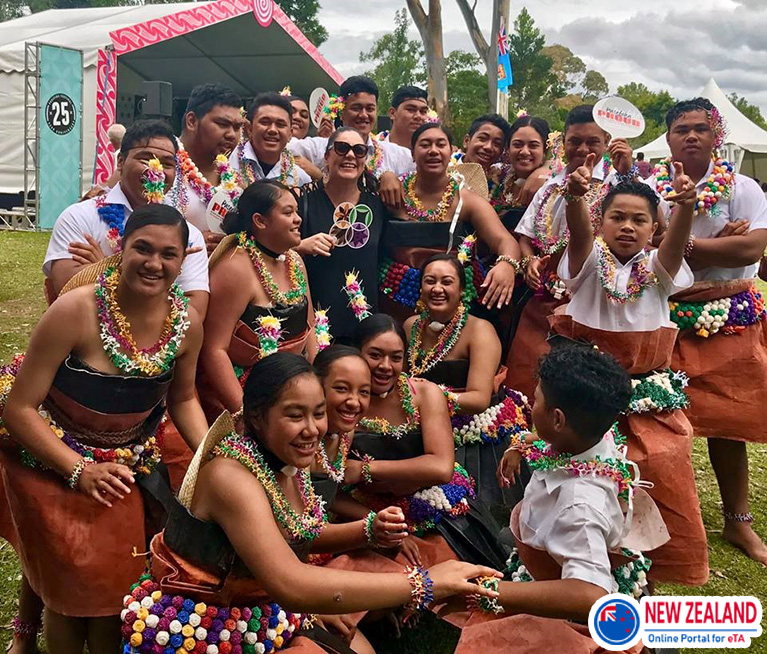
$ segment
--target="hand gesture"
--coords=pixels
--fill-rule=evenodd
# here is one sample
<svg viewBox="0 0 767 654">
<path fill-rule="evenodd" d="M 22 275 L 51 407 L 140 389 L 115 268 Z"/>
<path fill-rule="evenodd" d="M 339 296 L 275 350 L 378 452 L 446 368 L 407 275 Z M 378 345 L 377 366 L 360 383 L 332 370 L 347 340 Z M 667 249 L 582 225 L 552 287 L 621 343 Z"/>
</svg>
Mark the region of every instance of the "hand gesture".
<svg viewBox="0 0 767 654">
<path fill-rule="evenodd" d="M 209 230 L 202 231 L 205 242 L 208 255 L 212 254 L 215 249 L 220 242 L 224 238 L 225 234 L 216 233 Z"/>
<path fill-rule="evenodd" d="M 499 593 L 480 586 L 470 581 L 479 577 L 488 576 L 502 577 L 501 573 L 491 568 L 453 560 L 433 566 L 429 571 L 433 584 L 433 594 L 436 601 L 458 594 L 463 595 L 470 595 L 477 594 L 497 599 Z"/>
<path fill-rule="evenodd" d="M 320 256 L 329 257 L 336 244 L 336 238 L 326 233 L 319 233 L 302 240 L 297 250 L 302 256 Z"/>
<path fill-rule="evenodd" d="M 518 451 L 510 448 L 505 451 L 497 470 L 497 477 L 500 488 L 509 488 L 515 481 L 516 475 L 520 473 L 521 462 L 524 456 Z"/>
<path fill-rule="evenodd" d="M 746 219 L 732 221 L 727 223 L 719 234 L 717 234 L 716 238 L 721 238 L 731 236 L 741 236 L 749 233 L 750 227 L 750 221 Z"/>
<path fill-rule="evenodd" d="M 682 162 L 673 162 L 674 169 L 673 192 L 668 194 L 666 199 L 680 205 L 687 205 L 694 204 L 697 199 L 697 195 L 695 186 L 690 177 L 685 174 Z"/>
<path fill-rule="evenodd" d="M 332 135 L 335 130 L 334 122 L 327 118 L 323 118 L 320 125 L 317 129 L 317 135 L 321 137 L 328 138 Z"/>
<path fill-rule="evenodd" d="M 378 512 L 373 523 L 373 533 L 377 544 L 384 548 L 392 548 L 399 547 L 408 536 L 408 528 L 403 511 L 398 507 L 391 506 Z"/>
<path fill-rule="evenodd" d="M 584 165 L 580 166 L 568 176 L 566 192 L 577 197 L 582 197 L 588 192 L 592 176 L 592 172 L 596 158 L 596 154 L 589 153 L 586 158 Z"/>
<path fill-rule="evenodd" d="M 545 174 L 545 168 L 541 168 L 537 169 L 527 177 L 515 200 L 517 204 L 525 207 L 530 204 L 537 191 L 541 188 L 548 178 Z M 544 173 L 539 173 L 540 170 L 544 170 Z"/>
<path fill-rule="evenodd" d="M 402 542 L 400 548 L 400 552 L 410 565 L 419 566 L 423 565 L 422 559 L 418 545 L 415 539 L 411 538 L 405 538 Z"/>
<path fill-rule="evenodd" d="M 84 265 L 95 263 L 106 257 L 99 244 L 90 234 L 85 234 L 86 242 L 70 242 L 68 248 L 68 252 L 72 255 L 72 259 L 77 263 Z"/>
<path fill-rule="evenodd" d="M 134 477 L 130 469 L 124 465 L 113 463 L 101 463 L 88 465 L 83 469 L 78 482 L 77 489 L 101 504 L 111 508 L 112 504 L 109 499 L 124 499 L 125 495 L 130 494 L 131 490 L 127 484 L 135 484 Z"/>
<path fill-rule="evenodd" d="M 633 153 L 632 149 L 625 138 L 617 138 L 612 140 L 608 148 L 611 158 L 613 166 L 618 173 L 624 175 L 629 172 L 633 164 Z"/>
<path fill-rule="evenodd" d="M 525 272 L 525 281 L 529 288 L 536 291 L 540 288 L 542 281 L 542 276 L 548 265 L 551 255 L 546 255 L 542 257 L 534 257 L 530 259 Z"/>
<path fill-rule="evenodd" d="M 511 302 L 516 281 L 516 269 L 510 264 L 503 262 L 499 262 L 499 264 L 494 266 L 486 277 L 480 289 L 486 289 L 482 299 L 482 305 L 492 310 L 494 304 L 498 310 Z"/>
<path fill-rule="evenodd" d="M 317 622 L 328 631 L 336 633 L 345 643 L 350 644 L 356 633 L 357 628 L 350 615 L 317 615 Z"/>
<path fill-rule="evenodd" d="M 322 171 L 305 157 L 298 155 L 294 157 L 296 165 L 309 175 L 313 181 L 317 181 L 321 180 L 323 176 Z"/>
<path fill-rule="evenodd" d="M 404 205 L 404 193 L 402 184 L 395 173 L 388 171 L 382 174 L 379 183 L 379 194 L 383 203 L 390 209 L 395 211 L 401 209 Z"/>
</svg>

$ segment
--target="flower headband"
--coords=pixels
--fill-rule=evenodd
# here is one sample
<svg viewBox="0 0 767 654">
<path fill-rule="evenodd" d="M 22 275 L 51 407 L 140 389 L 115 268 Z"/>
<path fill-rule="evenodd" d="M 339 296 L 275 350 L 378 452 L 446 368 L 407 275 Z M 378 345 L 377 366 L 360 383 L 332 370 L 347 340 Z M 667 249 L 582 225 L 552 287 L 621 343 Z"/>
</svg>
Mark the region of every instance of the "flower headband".
<svg viewBox="0 0 767 654">
<path fill-rule="evenodd" d="M 709 123 L 714 134 L 714 148 L 718 150 L 724 143 L 724 140 L 727 134 L 727 125 L 724 118 L 717 108 L 714 106 L 706 112 L 709 120 Z"/>
<path fill-rule="evenodd" d="M 430 108 L 428 112 L 427 111 L 426 122 L 431 123 L 439 123 L 440 121 L 439 116 L 435 110 L 431 109 Z"/>
<path fill-rule="evenodd" d="M 520 109 L 516 114 L 516 119 L 520 119 L 521 118 L 526 117 L 529 115 L 526 109 Z"/>
</svg>

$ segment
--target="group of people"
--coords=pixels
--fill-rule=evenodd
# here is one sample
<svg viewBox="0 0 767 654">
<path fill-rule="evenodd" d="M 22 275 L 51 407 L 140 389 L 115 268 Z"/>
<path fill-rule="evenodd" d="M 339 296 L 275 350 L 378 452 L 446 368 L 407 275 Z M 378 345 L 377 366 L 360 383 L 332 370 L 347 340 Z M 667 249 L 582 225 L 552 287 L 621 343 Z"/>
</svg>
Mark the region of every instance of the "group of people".
<svg viewBox="0 0 767 654">
<path fill-rule="evenodd" d="M 627 142 L 603 132 L 587 104 L 572 109 L 559 136 L 540 118 L 521 114 L 512 125 L 498 114 L 477 117 L 458 149 L 448 128 L 430 118 L 425 90 L 403 86 L 391 101 L 392 130 L 375 135 L 379 97 L 375 82 L 359 75 L 345 80 L 317 136 L 309 136 L 308 105 L 288 92 L 260 94 L 244 112 L 239 96 L 218 84 L 193 89 L 178 138 L 165 122 L 145 120 L 130 125 L 121 142 L 115 186 L 66 209 L 55 224 L 43 267 L 49 307 L 34 330 L 26 354 L 0 369 L 0 532 L 19 553 L 23 575 L 11 653 L 35 652 L 41 618 L 50 652 L 264 654 L 281 650 L 371 653 L 365 625 L 391 616 L 400 625 L 428 609 L 463 629 L 457 651 L 521 652 L 593 647 L 584 623 L 593 602 L 611 591 L 639 597 L 659 581 L 701 586 L 708 580 L 708 550 L 691 460 L 692 435 L 706 437 L 723 504 L 724 538 L 767 565 L 767 549 L 751 526 L 746 443 L 767 441 L 759 406 L 767 384 L 767 324 L 764 303 L 753 282 L 767 242 L 767 201 L 757 184 L 717 156 L 724 128 L 716 108 L 702 98 L 676 104 L 667 115 L 670 156 L 642 180 Z"/>
</svg>

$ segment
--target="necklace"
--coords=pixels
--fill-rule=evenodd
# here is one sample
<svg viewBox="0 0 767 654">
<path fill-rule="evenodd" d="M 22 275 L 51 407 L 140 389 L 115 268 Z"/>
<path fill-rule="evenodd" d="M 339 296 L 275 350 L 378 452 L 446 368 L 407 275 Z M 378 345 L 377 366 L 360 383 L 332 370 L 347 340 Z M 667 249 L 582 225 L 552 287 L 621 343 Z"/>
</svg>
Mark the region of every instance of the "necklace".
<svg viewBox="0 0 767 654">
<path fill-rule="evenodd" d="M 413 172 L 406 175 L 403 179 L 403 186 L 405 198 L 405 208 L 408 215 L 419 221 L 436 222 L 444 222 L 448 212 L 460 190 L 459 182 L 452 177 L 448 177 L 448 183 L 437 206 L 433 209 L 425 209 L 415 191 L 417 182 L 417 173 Z"/>
<path fill-rule="evenodd" d="M 514 199 L 514 189 L 517 178 L 512 165 L 504 167 L 497 166 L 492 168 L 488 177 L 488 188 L 490 195 L 490 204 L 499 214 L 515 207 L 520 206 Z"/>
<path fill-rule="evenodd" d="M 219 184 L 215 187 L 205 178 L 191 158 L 186 150 L 182 146 L 178 153 L 179 166 L 183 178 L 192 189 L 202 200 L 205 204 L 209 204 L 216 192 L 223 189 L 234 203 L 242 192 L 237 183 L 237 173 L 230 165 L 226 155 L 220 154 L 215 158 L 216 170 L 219 176 Z"/>
<path fill-rule="evenodd" d="M 384 171 L 383 170 L 383 150 L 378 141 L 374 139 L 372 142 L 373 152 L 366 162 L 366 170 L 378 179 Z"/>
<path fill-rule="evenodd" d="M 107 225 L 108 229 L 106 239 L 113 253 L 119 252 L 121 248 L 121 239 L 124 231 L 125 221 L 125 206 L 117 203 L 106 203 L 105 196 L 100 196 L 96 201 L 97 212 L 101 220 Z"/>
<path fill-rule="evenodd" d="M 647 269 L 646 259 L 636 261 L 632 266 L 626 291 L 626 293 L 615 290 L 615 277 L 617 265 L 606 243 L 602 237 L 596 237 L 595 243 L 598 273 L 600 284 L 610 300 L 617 304 L 622 304 L 634 302 L 639 299 L 647 288 L 658 284 L 658 280 L 655 274 Z"/>
<path fill-rule="evenodd" d="M 101 326 L 100 335 L 103 347 L 115 367 L 128 374 L 153 376 L 158 375 L 168 370 L 177 354 L 189 324 L 187 311 L 188 299 L 176 283 L 171 286 L 168 297 L 171 306 L 159 340 L 155 345 L 147 349 L 139 349 L 131 332 L 130 323 L 120 309 L 116 299 L 117 288 L 121 274 L 119 267 L 109 267 L 102 273 L 95 285 L 96 300 L 98 315 Z"/>
<path fill-rule="evenodd" d="M 249 254 L 258 277 L 271 302 L 276 305 L 285 305 L 289 306 L 298 304 L 304 300 L 307 292 L 307 281 L 301 263 L 300 256 L 292 250 L 288 251 L 285 264 L 288 268 L 288 275 L 291 286 L 290 290 L 284 292 L 279 289 L 272 275 L 266 267 L 262 254 L 254 240 L 244 232 L 239 232 L 238 237 L 238 246 L 246 250 Z"/>
<path fill-rule="evenodd" d="M 400 425 L 394 426 L 387 420 L 382 418 L 363 418 L 359 423 L 362 428 L 370 432 L 399 439 L 418 425 L 420 421 L 420 414 L 417 407 L 414 406 L 412 390 L 407 376 L 403 372 L 398 379 L 398 390 L 401 404 L 407 416 L 406 421 Z"/>
<path fill-rule="evenodd" d="M 563 195 L 567 186 L 569 176 L 565 175 L 560 183 L 549 185 L 544 192 L 533 222 L 533 243 L 542 255 L 552 255 L 562 250 L 567 244 L 569 240 L 569 230 L 565 222 L 561 235 L 555 235 L 553 229 L 553 212 L 557 197 Z M 589 190 L 584 197 L 589 208 L 590 219 L 595 234 L 598 234 L 602 219 L 601 208 L 602 201 L 610 189 L 610 185 L 601 180 L 592 180 Z M 603 180 L 609 175 L 610 164 L 608 159 L 603 159 Z"/>
<path fill-rule="evenodd" d="M 250 438 L 233 432 L 223 438 L 213 450 L 213 456 L 221 456 L 238 461 L 256 477 L 266 493 L 276 519 L 293 541 L 312 541 L 320 535 L 326 521 L 324 501 L 315 494 L 308 470 L 299 470 L 296 476 L 299 491 L 304 508 L 303 513 L 299 515 L 292 506 L 277 481 L 275 474 L 267 464 L 262 453 Z"/>
<path fill-rule="evenodd" d="M 420 376 L 432 368 L 450 352 L 459 339 L 460 335 L 468 320 L 468 315 L 465 306 L 462 302 L 451 320 L 441 331 L 434 346 L 427 351 L 422 350 L 423 329 L 428 321 L 428 312 L 424 311 L 416 318 L 412 326 L 410 344 L 408 352 L 409 366 L 409 371 L 412 376 Z"/>
<path fill-rule="evenodd" d="M 344 481 L 347 457 L 352 443 L 353 433 L 341 434 L 339 437 L 339 443 L 338 452 L 334 462 L 330 463 L 325 446 L 325 438 L 321 439 L 315 457 L 317 461 L 325 472 L 334 483 L 340 484 Z"/>
<path fill-rule="evenodd" d="M 732 164 L 720 157 L 715 159 L 712 156 L 713 170 L 707 178 L 702 191 L 698 194 L 694 214 L 709 213 L 712 217 L 718 215 L 720 209 L 717 205 L 722 199 L 728 200 L 731 196 L 735 181 L 735 177 Z M 670 159 L 666 158 L 657 164 L 654 171 L 657 192 L 665 199 L 673 190 L 670 177 Z"/>
<path fill-rule="evenodd" d="M 277 180 L 289 187 L 294 188 L 298 186 L 298 177 L 294 155 L 289 150 L 284 149 L 280 156 L 280 173 Z M 262 178 L 258 173 L 255 167 L 255 162 L 244 156 L 245 143 L 241 142 L 237 148 L 237 155 L 240 166 L 240 170 L 249 185 Z"/>
</svg>

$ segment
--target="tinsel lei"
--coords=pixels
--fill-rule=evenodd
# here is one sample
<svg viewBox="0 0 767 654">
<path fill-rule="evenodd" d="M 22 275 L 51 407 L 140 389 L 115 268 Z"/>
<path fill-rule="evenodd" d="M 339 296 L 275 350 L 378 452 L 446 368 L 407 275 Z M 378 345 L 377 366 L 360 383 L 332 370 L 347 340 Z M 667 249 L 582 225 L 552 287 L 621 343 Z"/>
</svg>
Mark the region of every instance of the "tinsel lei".
<svg viewBox="0 0 767 654">
<path fill-rule="evenodd" d="M 719 332 L 728 335 L 738 334 L 748 327 L 766 319 L 764 296 L 753 286 L 747 290 L 732 296 L 713 300 L 693 302 L 681 302 L 669 301 L 670 317 L 680 330 L 693 329 L 698 336 L 706 338 Z"/>
<path fill-rule="evenodd" d="M 358 274 L 355 270 L 345 273 L 344 277 L 345 281 L 343 289 L 348 298 L 348 305 L 357 320 L 361 321 L 371 316 L 370 309 L 371 307 L 367 301 L 365 296 L 364 289 L 358 278 Z"/>
<path fill-rule="evenodd" d="M 216 170 L 219 178 L 219 183 L 216 187 L 204 177 L 185 149 L 181 148 L 178 153 L 179 165 L 182 177 L 207 206 L 218 191 L 223 189 L 235 205 L 242 191 L 238 183 L 238 177 L 236 171 L 230 166 L 228 158 L 222 154 L 217 155 L 215 159 Z"/>
<path fill-rule="evenodd" d="M 456 447 L 467 445 L 479 445 L 489 443 L 503 443 L 508 441 L 512 435 L 524 432 L 530 429 L 532 422 L 531 410 L 526 397 L 522 394 L 511 389 L 505 389 L 505 396 L 502 401 L 475 415 L 453 415 L 451 419 Z"/>
<path fill-rule="evenodd" d="M 615 304 L 633 303 L 641 297 L 646 289 L 658 284 L 658 277 L 647 268 L 647 256 L 637 261 L 632 265 L 625 293 L 615 289 L 617 264 L 613 255 L 604 239 L 600 236 L 595 239 L 594 244 L 597 260 L 598 279 L 602 288 L 609 300 Z"/>
<path fill-rule="evenodd" d="M 694 211 L 695 215 L 707 213 L 714 217 L 718 215 L 719 211 L 718 203 L 722 200 L 727 200 L 731 197 L 735 182 L 734 168 L 732 164 L 720 157 L 713 160 L 713 169 L 710 175 L 706 178 L 703 188 L 698 194 Z M 659 162 L 655 167 L 654 174 L 657 192 L 665 199 L 673 200 L 673 187 L 670 176 L 671 162 L 668 158 Z"/>
<path fill-rule="evenodd" d="M 322 351 L 331 345 L 330 324 L 329 319 L 327 314 L 329 310 L 323 309 L 315 309 L 315 323 L 314 327 L 315 335 L 318 351 Z"/>
<path fill-rule="evenodd" d="M 250 606 L 233 606 L 221 607 L 194 600 L 188 597 L 163 593 L 160 585 L 148 574 L 143 574 L 123 599 L 123 608 L 120 614 L 122 636 L 124 641 L 123 654 L 142 654 L 146 653 L 173 654 L 180 652 L 192 654 L 269 654 L 285 649 L 293 638 L 306 625 L 307 616 L 286 611 L 274 602 L 261 601 Z"/>
<path fill-rule="evenodd" d="M 300 256 L 294 250 L 289 250 L 286 254 L 285 267 L 286 265 L 291 288 L 283 292 L 279 288 L 267 267 L 262 254 L 255 241 L 244 232 L 240 232 L 237 236 L 237 244 L 248 253 L 261 283 L 271 302 L 275 305 L 293 306 L 305 300 L 308 286 Z"/>
<path fill-rule="evenodd" d="M 632 377 L 632 395 L 627 413 L 634 414 L 648 412 L 662 412 L 688 408 L 690 400 L 684 390 L 690 381 L 684 372 L 667 369 L 660 371 L 655 371 L 645 375 Z"/>
<path fill-rule="evenodd" d="M 460 190 L 460 185 L 458 181 L 453 175 L 449 175 L 446 187 L 437 206 L 432 209 L 426 209 L 422 203 L 416 192 L 417 178 L 417 172 L 407 173 L 402 178 L 402 182 L 404 194 L 405 208 L 407 214 L 418 221 L 435 222 L 442 222 L 446 220 L 447 214 Z"/>
<path fill-rule="evenodd" d="M 279 342 L 283 336 L 280 319 L 272 315 L 258 316 L 257 323 L 256 334 L 259 340 L 260 358 L 262 359 L 279 351 Z"/>
<path fill-rule="evenodd" d="M 44 407 L 40 406 L 37 412 L 51 430 L 63 443 L 86 459 L 90 459 L 98 463 L 116 463 L 127 466 L 136 474 L 149 474 L 161 460 L 161 448 L 165 430 L 165 417 L 155 432 L 145 435 L 142 441 L 112 448 L 102 448 L 85 445 L 64 430 Z M 9 395 L 24 357 L 24 354 L 17 354 L 9 365 L 0 366 L 0 415 L 2 416 Z M 21 448 L 21 460 L 27 466 L 45 469 L 44 465 L 25 449 Z M 11 438 L 0 416 L 0 435 L 2 439 Z"/>
<path fill-rule="evenodd" d="M 325 445 L 325 438 L 321 438 L 315 457 L 317 462 L 332 481 L 340 485 L 344 480 L 346 467 L 346 463 L 353 439 L 353 432 L 346 434 L 340 434 L 337 454 L 333 463 L 329 459 Z"/>
<path fill-rule="evenodd" d="M 460 303 L 456 312 L 440 332 L 434 345 L 426 351 L 422 346 L 424 332 L 430 321 L 429 313 L 425 310 L 414 320 L 411 330 L 408 351 L 409 373 L 413 376 L 420 376 L 435 366 L 447 356 L 456 344 L 468 320 L 468 311 L 463 303 Z"/>
<path fill-rule="evenodd" d="M 299 515 L 293 508 L 278 483 L 275 474 L 267 464 L 262 454 L 252 438 L 232 432 L 223 438 L 214 449 L 212 455 L 225 457 L 238 461 L 252 473 L 263 487 L 271 506 L 276 520 L 286 532 L 293 542 L 312 541 L 318 537 L 327 521 L 322 498 L 315 494 L 308 469 L 298 470 L 296 477 L 304 511 Z"/>
<path fill-rule="evenodd" d="M 106 225 L 108 229 L 106 239 L 113 253 L 118 253 L 121 249 L 121 240 L 124 232 L 124 228 L 126 220 L 125 215 L 125 206 L 117 203 L 107 203 L 105 199 L 107 197 L 102 195 L 95 199 L 95 204 L 99 217 Z"/>
<path fill-rule="evenodd" d="M 281 153 L 279 162 L 280 168 L 280 173 L 276 180 L 291 188 L 295 188 L 299 185 L 298 170 L 294 155 L 286 149 Z M 240 165 L 240 173 L 245 180 L 246 186 L 252 184 L 262 178 L 257 173 L 255 166 L 255 162 L 244 156 L 245 142 L 241 142 L 237 147 L 236 151 L 238 160 Z"/>
<path fill-rule="evenodd" d="M 405 422 L 396 426 L 392 425 L 388 420 L 381 418 L 363 418 L 359 424 L 360 429 L 368 432 L 399 439 L 412 430 L 417 429 L 420 423 L 420 414 L 418 408 L 413 401 L 413 394 L 409 379 L 407 375 L 402 373 L 397 382 L 397 386 L 400 402 L 404 410 L 407 417 Z"/>
<path fill-rule="evenodd" d="M 449 519 L 466 514 L 470 508 L 468 500 L 475 497 L 475 486 L 474 481 L 462 466 L 456 463 L 452 479 L 449 483 L 430 487 L 404 497 L 398 497 L 386 494 L 378 494 L 366 492 L 357 487 L 352 492 L 353 497 L 375 511 L 379 511 L 390 506 L 400 507 L 404 513 L 410 532 L 419 536 L 431 530 L 444 519 Z"/>
<path fill-rule="evenodd" d="M 95 285 L 96 304 L 100 326 L 100 336 L 103 348 L 116 368 L 129 375 L 158 375 L 169 369 L 177 355 L 186 332 L 190 325 L 188 318 L 188 299 L 176 283 L 171 286 L 169 293 L 170 310 L 158 342 L 150 348 L 139 349 L 131 332 L 130 323 L 121 310 L 117 302 L 117 289 L 121 274 L 120 266 L 113 266 L 106 269 L 100 276 Z"/>
<path fill-rule="evenodd" d="M 492 167 L 488 176 L 488 189 L 490 196 L 490 203 L 499 215 L 504 213 L 513 208 L 522 206 L 514 198 L 514 194 L 517 178 L 512 165 L 507 165 L 503 166 L 499 164 Z"/>
<path fill-rule="evenodd" d="M 652 564 L 651 560 L 637 551 L 621 547 L 621 554 L 625 557 L 629 557 L 633 559 L 612 569 L 611 573 L 614 581 L 614 592 L 638 598 L 642 595 L 647 585 L 647 575 Z M 507 563 L 505 578 L 509 579 L 513 582 L 531 582 L 535 580 L 529 572 L 520 557 L 516 546 L 512 551 Z"/>
<path fill-rule="evenodd" d="M 476 234 L 470 234 L 463 239 L 457 250 L 457 258 L 461 264 L 466 265 L 471 261 L 472 252 L 477 240 Z"/>
<path fill-rule="evenodd" d="M 336 118 L 342 113 L 345 107 L 345 97 L 339 95 L 331 94 L 328 101 L 323 108 L 324 117 L 332 122 L 335 122 Z"/>
<path fill-rule="evenodd" d="M 162 164 L 158 158 L 154 157 L 148 161 L 142 174 L 143 195 L 148 203 L 153 204 L 159 204 L 163 202 L 165 194 L 165 173 Z"/>
</svg>

